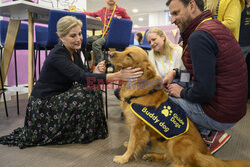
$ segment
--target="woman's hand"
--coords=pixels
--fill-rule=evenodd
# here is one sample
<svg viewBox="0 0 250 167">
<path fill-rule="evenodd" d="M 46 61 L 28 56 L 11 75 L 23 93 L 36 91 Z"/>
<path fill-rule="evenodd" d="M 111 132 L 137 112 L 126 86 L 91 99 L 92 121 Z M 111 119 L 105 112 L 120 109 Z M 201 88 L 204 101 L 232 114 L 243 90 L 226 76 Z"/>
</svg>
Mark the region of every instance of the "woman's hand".
<svg viewBox="0 0 250 167">
<path fill-rule="evenodd" d="M 104 60 L 99 63 L 97 65 L 93 72 L 93 73 L 98 74 L 104 73 L 106 70 L 105 60 Z"/>
<path fill-rule="evenodd" d="M 111 73 L 107 74 L 106 79 L 109 80 L 114 80 L 125 81 L 133 79 L 135 79 L 142 76 L 143 75 L 143 71 L 141 71 L 141 68 L 136 68 L 132 69 L 132 67 L 128 67 L 128 68 L 120 70 L 119 72 Z"/>
<path fill-rule="evenodd" d="M 131 79 L 135 79 L 142 76 L 143 75 L 143 71 L 141 71 L 141 68 L 136 68 L 132 69 L 132 67 L 128 67 L 128 68 L 120 70 L 118 73 L 119 73 L 119 79 L 123 81 L 129 80 Z"/>
</svg>

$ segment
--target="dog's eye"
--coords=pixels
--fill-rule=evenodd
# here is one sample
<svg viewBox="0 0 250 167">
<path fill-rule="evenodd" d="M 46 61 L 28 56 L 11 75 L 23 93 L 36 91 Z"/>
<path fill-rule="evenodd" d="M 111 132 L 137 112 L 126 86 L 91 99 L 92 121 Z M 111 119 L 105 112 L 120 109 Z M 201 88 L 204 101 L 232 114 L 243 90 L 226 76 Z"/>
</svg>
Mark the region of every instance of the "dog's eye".
<svg viewBox="0 0 250 167">
<path fill-rule="evenodd" d="M 133 57 L 129 54 L 126 55 L 131 58 Z"/>
</svg>

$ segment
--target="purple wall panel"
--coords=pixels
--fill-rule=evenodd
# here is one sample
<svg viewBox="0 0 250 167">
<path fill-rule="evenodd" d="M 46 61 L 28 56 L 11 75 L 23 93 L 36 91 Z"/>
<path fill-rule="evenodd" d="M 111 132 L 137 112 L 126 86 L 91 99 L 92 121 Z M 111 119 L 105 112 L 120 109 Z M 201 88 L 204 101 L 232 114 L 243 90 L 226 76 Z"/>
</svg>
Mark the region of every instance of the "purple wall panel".
<svg viewBox="0 0 250 167">
<path fill-rule="evenodd" d="M 172 42 L 176 44 L 178 43 L 180 37 L 180 33 L 178 27 L 174 25 L 170 25 L 166 26 L 154 26 L 160 28 L 165 32 L 167 36 L 171 41 Z M 137 28 L 133 28 L 133 31 L 137 32 L 140 31 L 138 32 L 143 32 L 147 29 L 152 28 L 150 27 L 141 27 Z M 176 36 L 173 35 L 172 30 L 178 30 L 177 34 L 176 35 Z"/>
</svg>

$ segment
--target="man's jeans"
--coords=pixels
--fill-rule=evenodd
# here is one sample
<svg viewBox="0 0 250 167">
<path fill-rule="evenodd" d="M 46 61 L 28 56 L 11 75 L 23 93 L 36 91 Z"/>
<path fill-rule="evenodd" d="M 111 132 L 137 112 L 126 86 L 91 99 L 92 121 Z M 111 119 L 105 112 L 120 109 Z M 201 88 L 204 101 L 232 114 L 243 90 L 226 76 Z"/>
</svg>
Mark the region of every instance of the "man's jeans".
<svg viewBox="0 0 250 167">
<path fill-rule="evenodd" d="M 245 58 L 245 60 L 247 56 L 250 52 L 250 46 L 242 46 L 241 48 Z"/>
<path fill-rule="evenodd" d="M 206 115 L 203 110 L 200 104 L 188 102 L 188 101 L 181 98 L 177 98 L 169 96 L 169 100 L 170 99 L 175 103 L 182 107 L 182 108 L 186 113 L 189 118 L 189 119 L 193 121 L 200 132 L 203 135 L 207 136 L 212 131 L 210 130 L 222 131 L 230 128 L 234 126 L 236 124 L 234 123 L 221 123 L 214 120 Z"/>
</svg>

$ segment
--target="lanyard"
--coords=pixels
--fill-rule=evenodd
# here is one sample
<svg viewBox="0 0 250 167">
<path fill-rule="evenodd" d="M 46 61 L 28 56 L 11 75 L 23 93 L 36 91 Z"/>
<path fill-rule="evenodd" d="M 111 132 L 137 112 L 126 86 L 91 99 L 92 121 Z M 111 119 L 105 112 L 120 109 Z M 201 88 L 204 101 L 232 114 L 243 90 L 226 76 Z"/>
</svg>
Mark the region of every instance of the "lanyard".
<svg viewBox="0 0 250 167">
<path fill-rule="evenodd" d="M 106 25 L 106 18 L 107 12 L 107 8 L 106 6 L 105 17 L 104 26 L 103 30 L 102 39 L 103 37 L 107 31 L 113 17 L 114 13 L 116 9 L 116 5 L 115 5 L 110 18 L 107 26 Z"/>
<path fill-rule="evenodd" d="M 211 17 L 209 18 L 207 18 L 200 22 L 199 24 L 195 29 L 195 30 L 203 23 L 207 21 L 213 19 Z M 182 55 L 182 57 L 185 52 L 188 46 L 189 45 L 186 45 L 183 51 Z"/>
<path fill-rule="evenodd" d="M 167 73 L 165 69 L 164 62 L 161 54 L 161 60 L 162 64 L 165 74 L 166 77 Z M 170 53 L 169 60 L 169 70 L 170 72 L 171 63 L 171 59 L 172 55 Z"/>
</svg>

